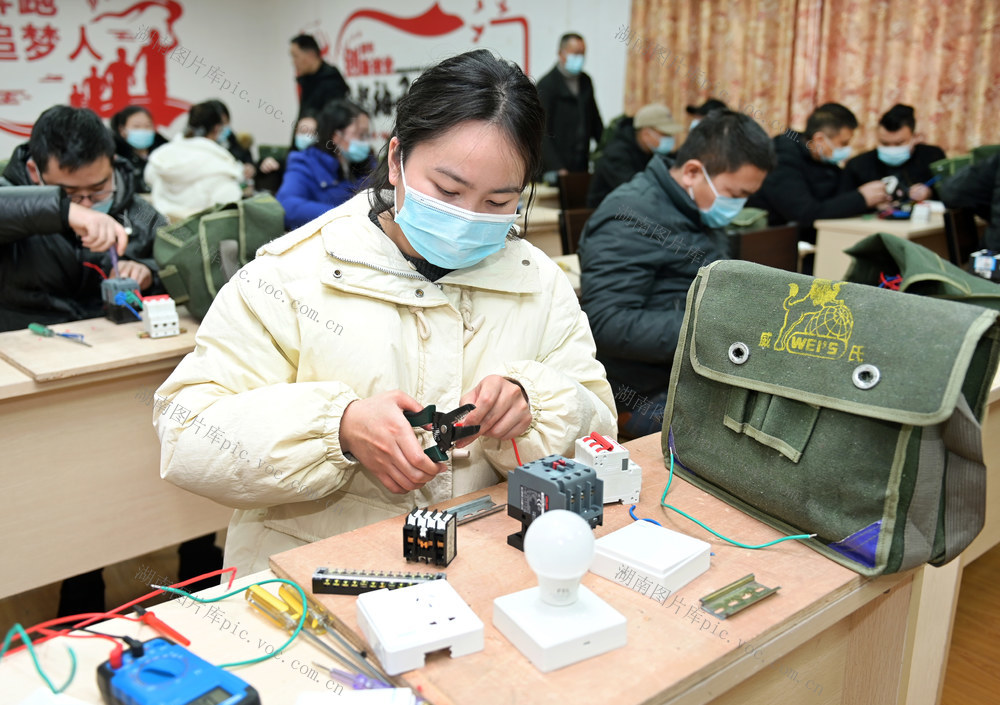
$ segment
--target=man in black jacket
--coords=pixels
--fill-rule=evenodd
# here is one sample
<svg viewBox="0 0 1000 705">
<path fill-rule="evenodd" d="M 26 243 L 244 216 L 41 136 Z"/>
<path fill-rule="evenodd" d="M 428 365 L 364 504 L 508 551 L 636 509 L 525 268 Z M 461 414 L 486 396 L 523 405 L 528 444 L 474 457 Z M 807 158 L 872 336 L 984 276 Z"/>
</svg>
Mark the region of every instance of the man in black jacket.
<svg viewBox="0 0 1000 705">
<path fill-rule="evenodd" d="M 318 114 L 329 101 L 348 97 L 350 88 L 337 68 L 323 61 L 316 41 L 311 35 L 301 34 L 292 39 L 290 51 L 295 69 L 297 82 L 300 88 L 300 106 L 299 117 L 305 112 Z"/>
<path fill-rule="evenodd" d="M 747 197 L 757 190 L 775 164 L 774 148 L 765 131 L 748 116 L 724 109 L 707 116 L 688 137 L 674 159 L 654 155 L 645 170 L 610 194 L 589 219 L 578 247 L 581 264 L 582 308 L 587 313 L 597 346 L 597 355 L 605 367 L 619 406 L 621 431 L 634 438 L 660 430 L 670 370 L 682 323 L 687 292 L 700 266 L 728 257 L 728 238 L 723 229 L 741 209 Z"/>
<path fill-rule="evenodd" d="M 969 208 L 990 224 L 984 234 L 984 246 L 993 252 L 1000 252 L 1000 152 L 964 168 L 940 184 L 938 190 L 945 205 L 950 208 Z"/>
<path fill-rule="evenodd" d="M 146 202 L 134 197 L 134 179 L 130 164 L 115 156 L 112 136 L 96 114 L 87 109 L 57 106 L 43 112 L 34 126 L 29 142 L 16 148 L 0 180 L 0 331 L 26 328 L 30 322 L 49 324 L 102 316 L 99 270 L 111 273 L 110 249 L 113 245 L 120 256 L 119 276 L 134 278 L 145 291 L 157 284 L 152 249 L 155 230 L 167 221 Z"/>
<path fill-rule="evenodd" d="M 845 167 L 851 184 L 856 187 L 889 176 L 895 176 L 898 180 L 899 197 L 905 196 L 915 201 L 930 199 L 934 194 L 933 188 L 925 184 L 935 176 L 929 167 L 931 163 L 946 158 L 944 151 L 937 146 L 920 143 L 915 134 L 915 113 L 911 106 L 896 104 L 881 117 L 877 131 L 878 148 L 853 157 Z"/>
<path fill-rule="evenodd" d="M 549 181 L 554 181 L 555 173 L 582 172 L 589 170 L 590 139 L 599 140 L 603 130 L 603 124 L 595 101 L 592 80 L 587 74 L 582 71 L 586 49 L 585 42 L 579 34 L 567 33 L 560 38 L 557 65 L 547 74 L 538 81 L 537 88 L 546 116 L 545 133 L 543 137 L 543 168 Z"/>
<path fill-rule="evenodd" d="M 858 123 L 850 109 L 838 104 L 826 104 L 816 109 L 808 118 L 804 133 L 789 131 L 773 138 L 779 165 L 767 178 L 759 192 L 751 198 L 748 205 L 769 211 L 769 225 L 798 222 L 800 239 L 815 243 L 816 234 L 813 225 L 815 220 L 853 217 L 864 214 L 871 208 L 889 203 L 885 185 L 880 181 L 874 180 L 856 187 L 851 184 L 839 164 L 850 156 L 849 144 Z"/>
<path fill-rule="evenodd" d="M 627 182 L 645 168 L 652 154 L 668 155 L 673 152 L 677 133 L 683 131 L 683 126 L 675 122 L 668 108 L 661 104 L 649 104 L 639 109 L 634 118 L 624 118 L 619 121 L 613 134 L 604 148 L 601 158 L 597 161 L 587 196 L 587 206 L 595 209 L 609 193 L 622 184 Z"/>
</svg>

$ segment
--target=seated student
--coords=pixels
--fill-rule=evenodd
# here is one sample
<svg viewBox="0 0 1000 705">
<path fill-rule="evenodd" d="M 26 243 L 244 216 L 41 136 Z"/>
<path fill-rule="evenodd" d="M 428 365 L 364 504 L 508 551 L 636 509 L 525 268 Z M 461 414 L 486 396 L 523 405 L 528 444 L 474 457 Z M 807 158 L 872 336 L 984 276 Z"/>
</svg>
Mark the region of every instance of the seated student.
<svg viewBox="0 0 1000 705">
<path fill-rule="evenodd" d="M 884 185 L 881 181 L 873 180 L 856 187 L 850 184 L 839 164 L 850 156 L 849 143 L 858 124 L 852 112 L 841 104 L 829 103 L 818 108 L 809 116 L 804 133 L 789 131 L 773 138 L 778 160 L 777 168 L 769 174 L 762 187 L 748 202 L 748 206 L 766 209 L 769 213 L 769 224 L 776 225 L 794 221 L 798 223 L 800 240 L 815 242 L 816 235 L 813 222 L 820 219 L 843 218 L 860 215 L 889 201 Z"/>
<path fill-rule="evenodd" d="M 968 166 L 939 184 L 938 188 L 941 198 L 947 208 L 969 208 L 990 224 L 984 234 L 984 247 L 995 252 L 1000 252 L 1000 152 Z"/>
<path fill-rule="evenodd" d="M 668 108 L 661 104 L 649 104 L 639 109 L 634 118 L 623 118 L 618 124 L 614 133 L 603 150 L 602 155 L 596 164 L 587 197 L 587 206 L 595 209 L 609 193 L 620 185 L 629 181 L 636 174 L 645 168 L 652 154 L 666 155 L 674 150 L 676 134 L 683 130 L 683 126 L 675 122 Z"/>
<path fill-rule="evenodd" d="M 146 108 L 139 106 L 129 106 L 113 115 L 110 120 L 110 127 L 114 138 L 116 154 L 130 163 L 134 173 L 136 191 L 140 193 L 149 193 L 149 188 L 142 177 L 150 153 L 168 142 L 156 129 L 152 116 Z"/>
<path fill-rule="evenodd" d="M 288 230 L 296 228 L 350 199 L 360 188 L 375 166 L 370 144 L 370 122 L 368 114 L 361 108 L 348 100 L 335 100 L 327 104 L 318 116 L 317 142 L 303 151 L 289 154 L 285 175 L 276 197 L 285 210 L 285 225 Z"/>
<path fill-rule="evenodd" d="M 88 109 L 56 106 L 44 111 L 34 124 L 29 141 L 14 150 L 0 183 L 0 332 L 25 328 L 32 322 L 51 324 L 103 316 L 100 286 L 103 276 L 111 272 L 110 247 L 121 255 L 117 268 L 121 277 L 133 277 L 146 292 L 155 285 L 157 266 L 151 254 L 156 228 L 165 224 L 164 218 L 142 199 L 135 198 L 133 172 L 127 161 L 116 158 L 113 138 L 98 116 Z M 132 230 L 128 236 L 123 225 Z"/>
<path fill-rule="evenodd" d="M 535 87 L 518 66 L 481 49 L 443 60 L 419 75 L 399 102 L 386 156 L 373 176 L 374 186 L 309 225 L 272 242 L 221 289 L 199 329 L 199 350 L 186 356 L 156 394 L 198 419 L 183 423 L 183 412 L 155 416 L 162 445 L 161 475 L 168 481 L 237 509 L 228 529 L 225 562 L 242 573 L 265 569 L 272 554 L 498 483 L 516 466 L 513 439 L 523 461 L 571 451 L 576 439 L 592 432 L 614 434 L 613 399 L 601 365 L 596 361 L 590 329 L 564 274 L 542 252 L 513 234 L 519 195 L 539 169 L 544 118 Z M 423 451 L 434 442 L 402 415 L 432 405 L 446 413 L 468 403 L 476 407 L 462 422 L 480 429 L 457 444 L 469 452 L 436 464 Z M 198 431 L 212 426 L 240 448 L 235 455 L 213 448 Z M 257 287 L 261 280 L 285 291 L 284 304 Z M 303 313 L 301 304 L 317 312 L 319 324 Z"/>
<path fill-rule="evenodd" d="M 881 117 L 877 131 L 878 145 L 876 149 L 861 154 L 849 160 L 845 168 L 852 185 L 857 186 L 889 176 L 897 176 L 902 194 L 915 201 L 931 198 L 934 194 L 932 187 L 925 185 L 934 175 L 930 168 L 931 163 L 945 158 L 945 152 L 939 147 L 921 143 L 915 133 L 915 115 L 912 106 L 896 104 Z"/>
<path fill-rule="evenodd" d="M 225 123 L 219 141 L 233 156 L 239 162 L 243 165 L 245 182 L 251 181 L 256 176 L 256 170 L 250 150 L 242 145 L 232 127 L 230 113 L 225 103 L 219 100 L 209 100 L 208 103 L 216 107 L 224 117 Z"/>
<path fill-rule="evenodd" d="M 701 106 L 687 105 L 685 109 L 686 113 L 692 116 L 688 131 L 694 130 L 704 117 L 716 110 L 724 110 L 729 108 L 723 101 L 713 98 L 709 98 Z"/>
<path fill-rule="evenodd" d="M 228 120 L 212 100 L 190 107 L 187 129 L 150 155 L 144 176 L 151 189 L 153 207 L 173 221 L 181 220 L 212 205 L 237 201 L 242 197 L 241 181 L 244 177 L 243 166 L 222 146 L 226 139 L 224 128 L 228 127 Z"/>
<path fill-rule="evenodd" d="M 258 165 L 254 186 L 258 190 L 276 193 L 279 189 L 283 180 L 287 162 L 287 155 L 280 160 L 270 156 L 263 158 Z M 317 142 L 317 126 L 316 115 L 307 109 L 297 122 L 293 140 L 288 153 L 304 151 Z"/>
<path fill-rule="evenodd" d="M 646 169 L 607 197 L 589 219 L 579 245 L 583 310 L 587 313 L 597 346 L 598 358 L 604 364 L 621 412 L 631 412 L 621 429 L 634 438 L 660 430 L 670 371 L 684 313 L 687 292 L 700 266 L 728 257 L 729 242 L 722 228 L 732 220 L 775 165 L 774 147 L 764 130 L 749 116 L 723 109 L 706 116 L 679 149 L 676 160 L 654 155 Z"/>
</svg>

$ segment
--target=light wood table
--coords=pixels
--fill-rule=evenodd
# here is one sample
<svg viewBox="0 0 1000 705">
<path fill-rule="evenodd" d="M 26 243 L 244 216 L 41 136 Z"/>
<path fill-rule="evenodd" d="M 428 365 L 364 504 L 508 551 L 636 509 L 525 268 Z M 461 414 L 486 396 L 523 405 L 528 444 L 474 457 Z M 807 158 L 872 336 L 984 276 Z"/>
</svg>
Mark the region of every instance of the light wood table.
<svg viewBox="0 0 1000 705">
<path fill-rule="evenodd" d="M 554 703 L 712 703 L 722 705 L 769 703 L 838 703 L 886 705 L 897 701 L 911 581 L 910 572 L 869 580 L 792 541 L 759 552 L 729 546 L 683 518 L 657 506 L 666 477 L 658 434 L 627 444 L 643 471 L 643 497 L 636 514 L 655 518 L 666 526 L 711 541 L 714 553 L 710 570 L 660 603 L 604 578 L 588 573 L 582 582 L 628 618 L 628 646 L 547 674 L 540 673 L 492 625 L 492 599 L 536 584 L 521 552 L 506 545 L 506 536 L 519 528 L 519 522 L 499 513 L 458 528 L 458 557 L 447 567 L 448 579 L 485 624 L 485 650 L 454 660 L 445 653 L 432 654 L 424 667 L 401 675 L 435 704 Z M 318 566 L 387 570 L 413 570 L 401 557 L 403 517 L 398 517 L 271 557 L 272 571 L 307 587 Z M 670 496 L 673 502 L 724 533 L 756 544 L 778 537 L 777 532 L 675 477 Z M 782 587 L 775 596 L 721 622 L 697 610 L 698 598 L 752 572 L 765 585 Z M 319 595 L 313 598 L 329 609 L 352 631 L 357 632 L 354 597 Z M 631 522 L 626 506 L 608 505 L 598 537 Z M 487 492 L 498 502 L 506 501 L 506 484 L 454 500 L 458 503 Z"/>
<path fill-rule="evenodd" d="M 523 228 L 522 235 L 526 240 L 540 249 L 550 257 L 562 256 L 562 245 L 559 227 L 559 209 L 535 204 L 529 211 L 526 229 L 524 213 L 520 215 L 517 221 L 518 225 Z"/>
<path fill-rule="evenodd" d="M 946 259 L 949 257 L 942 213 L 932 213 L 928 223 L 921 224 L 908 220 L 893 220 L 867 216 L 839 219 L 818 220 L 813 224 L 817 231 L 814 276 L 838 281 L 844 277 L 853 259 L 843 251 L 865 238 L 876 233 L 887 233 L 918 242 Z"/>
<path fill-rule="evenodd" d="M 152 394 L 193 346 L 197 322 L 187 314 L 181 316 L 182 335 L 154 340 L 137 338 L 141 322 L 116 325 L 102 318 L 51 326 L 56 330 L 83 333 L 90 348 L 56 337 L 44 339 L 25 330 L 0 333 L 0 446 L 4 451 L 0 500 L 0 534 L 6 537 L 0 549 L 0 594 L 2 598 L 225 528 L 232 510 L 168 484 L 159 477 L 160 445 L 152 426 Z"/>
</svg>

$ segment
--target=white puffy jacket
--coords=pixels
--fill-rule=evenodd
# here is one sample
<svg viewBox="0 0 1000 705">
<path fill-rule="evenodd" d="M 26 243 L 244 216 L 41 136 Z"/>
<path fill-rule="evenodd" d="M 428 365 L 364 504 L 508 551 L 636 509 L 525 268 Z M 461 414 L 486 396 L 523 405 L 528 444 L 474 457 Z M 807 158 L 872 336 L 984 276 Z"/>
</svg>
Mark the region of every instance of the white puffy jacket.
<svg viewBox="0 0 1000 705">
<path fill-rule="evenodd" d="M 203 137 L 185 137 L 179 133 L 169 142 L 151 153 L 144 171 L 144 179 L 150 188 L 152 205 L 156 210 L 175 222 L 214 205 L 239 201 L 243 194 L 239 184 L 243 178 L 243 166 L 223 147 L 214 141 Z"/>
<path fill-rule="evenodd" d="M 616 435 L 615 404 L 587 321 L 564 274 L 546 255 L 525 241 L 508 241 L 506 248 L 474 266 L 450 273 L 434 284 L 422 277 L 369 218 L 368 193 L 363 194 L 266 246 L 219 293 L 197 334 L 195 347 L 158 390 L 153 422 L 161 439 L 161 476 L 174 484 L 237 509 L 229 527 L 225 562 L 247 572 L 263 569 L 272 554 L 495 484 L 516 466 L 511 441 L 481 438 L 471 445 L 469 458 L 451 460 L 449 468 L 421 489 L 404 495 L 392 494 L 359 463 L 340 452 L 339 429 L 342 412 L 351 401 L 396 388 L 443 412 L 456 408 L 462 395 L 491 373 L 517 380 L 527 392 L 533 418 L 530 428 L 516 440 L 523 461 L 554 453 L 571 453 L 575 439 L 593 431 Z M 421 445 L 432 444 L 428 433 Z"/>
</svg>

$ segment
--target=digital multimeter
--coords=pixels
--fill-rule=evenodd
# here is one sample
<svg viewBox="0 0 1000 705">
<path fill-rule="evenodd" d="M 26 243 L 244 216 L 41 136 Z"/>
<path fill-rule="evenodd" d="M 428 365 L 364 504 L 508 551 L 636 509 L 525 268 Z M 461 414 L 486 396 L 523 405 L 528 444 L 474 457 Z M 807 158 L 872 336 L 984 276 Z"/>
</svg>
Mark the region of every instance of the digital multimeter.
<svg viewBox="0 0 1000 705">
<path fill-rule="evenodd" d="M 124 652 L 121 667 L 115 668 L 107 661 L 98 666 L 97 679 L 103 700 L 108 705 L 260 705 L 260 699 L 256 690 L 240 678 L 200 658 L 183 647 L 163 638 L 154 638 L 143 643 L 142 656 L 134 656 L 129 649 Z"/>
</svg>

